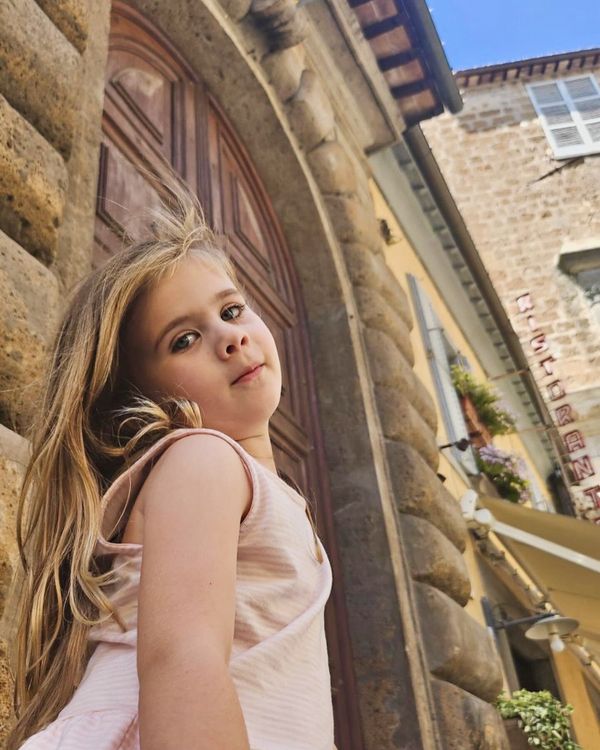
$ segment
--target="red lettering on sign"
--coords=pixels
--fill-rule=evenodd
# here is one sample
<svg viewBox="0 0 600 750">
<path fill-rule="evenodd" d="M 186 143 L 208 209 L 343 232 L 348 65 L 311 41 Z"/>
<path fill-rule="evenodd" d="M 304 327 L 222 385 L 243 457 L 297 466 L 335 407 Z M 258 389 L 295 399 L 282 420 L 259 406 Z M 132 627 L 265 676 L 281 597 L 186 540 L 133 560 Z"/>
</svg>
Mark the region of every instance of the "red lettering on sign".
<svg viewBox="0 0 600 750">
<path fill-rule="evenodd" d="M 544 359 L 539 362 L 540 365 L 544 370 L 547 375 L 553 375 L 554 371 L 552 365 L 552 363 L 556 361 L 554 357 L 551 355 Z"/>
<path fill-rule="evenodd" d="M 593 503 L 596 508 L 600 508 L 600 486 L 597 485 L 592 487 L 584 489 L 583 494 Z"/>
<path fill-rule="evenodd" d="M 529 341 L 533 349 L 536 354 L 547 351 L 548 345 L 545 334 L 541 333 Z"/>
<path fill-rule="evenodd" d="M 557 380 L 547 386 L 548 392 L 548 396 L 550 400 L 555 401 L 565 397 L 566 393 L 562 384 L 560 380 Z"/>
<path fill-rule="evenodd" d="M 573 453 L 577 451 L 586 447 L 585 444 L 584 438 L 579 430 L 573 430 L 563 436 L 566 448 L 569 453 Z"/>
<path fill-rule="evenodd" d="M 527 318 L 527 322 L 529 329 L 533 332 L 537 330 L 539 330 L 539 325 L 534 315 L 528 315 Z"/>
<path fill-rule="evenodd" d="M 586 455 L 581 457 L 572 459 L 571 465 L 576 481 L 581 481 L 595 475 L 595 473 L 591 459 L 588 455 Z"/>
<path fill-rule="evenodd" d="M 564 426 L 571 423 L 575 421 L 575 418 L 573 414 L 572 408 L 570 404 L 565 404 L 555 409 L 555 420 L 558 426 Z"/>
<path fill-rule="evenodd" d="M 519 312 L 527 312 L 528 310 L 532 310 L 534 306 L 532 302 L 530 293 L 526 293 L 519 296 L 516 300 L 519 310 Z"/>
</svg>

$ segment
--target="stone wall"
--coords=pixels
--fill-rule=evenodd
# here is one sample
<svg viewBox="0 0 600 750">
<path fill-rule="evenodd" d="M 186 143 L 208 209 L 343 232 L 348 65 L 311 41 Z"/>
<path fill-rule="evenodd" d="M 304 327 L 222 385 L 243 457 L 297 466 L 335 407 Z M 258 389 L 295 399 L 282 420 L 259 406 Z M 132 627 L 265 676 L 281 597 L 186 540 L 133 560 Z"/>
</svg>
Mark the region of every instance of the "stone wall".
<svg viewBox="0 0 600 750">
<path fill-rule="evenodd" d="M 302 48 L 308 20 L 292 1 L 226 0 L 222 10 L 197 3 L 141 0 L 135 4 L 164 30 L 209 84 L 218 53 L 229 61 L 232 77 L 218 87 L 221 101 L 244 140 L 272 196 L 295 258 L 304 293 L 342 564 L 365 748 L 459 748 L 505 749 L 506 742 L 498 715 L 490 704 L 502 686 L 499 662 L 486 632 L 462 608 L 470 594 L 463 556 L 466 530 L 456 503 L 437 478 L 436 416 L 432 398 L 414 374 L 409 332 L 412 325 L 407 298 L 386 265 L 369 191 L 364 155 L 348 146 L 354 139 L 340 128 L 319 73 Z M 27 424 L 27 404 L 33 402 L 35 380 L 65 292 L 89 268 L 108 18 L 105 0 L 65 0 L 55 3 L 11 0 L 0 7 L 0 33 L 7 58 L 0 67 L 3 127 L 0 143 L 0 218 L 3 290 L 0 313 L 9 335 L 0 343 L 1 419 L 7 427 L 0 442 L 3 476 L 0 596 L 16 564 L 12 520 L 24 446 L 17 435 Z M 206 45 L 188 36 L 202 27 Z M 9 635 L 10 612 L 6 612 L 3 634 Z"/>
<path fill-rule="evenodd" d="M 445 115 L 423 124 L 423 130 L 531 364 L 531 368 L 551 413 L 560 425 L 555 409 L 568 404 L 575 419 L 561 429 L 563 434 L 579 429 L 587 445 L 574 456 L 590 455 L 597 475 L 581 482 L 582 489 L 600 483 L 600 413 L 597 406 L 600 395 L 600 315 L 573 276 L 559 269 L 560 252 L 579 247 L 600 247 L 600 161 L 596 155 L 566 160 L 555 159 L 524 84 L 593 73 L 600 82 L 600 67 L 554 75 L 526 77 L 470 87 L 463 91 L 464 109 L 456 116 Z M 582 514 L 594 519 L 600 516 L 580 489 L 575 489 Z M 515 298 L 530 291 L 533 310 L 520 312 Z M 553 383 L 558 380 L 564 389 L 564 397 Z M 554 361 L 541 364 L 550 355 Z"/>
<path fill-rule="evenodd" d="M 11 719 L 12 690 L 5 644 L 12 634 L 14 610 L 9 584 L 18 569 L 14 521 L 19 489 L 27 456 L 26 427 L 50 340 L 54 334 L 64 293 L 89 268 L 95 199 L 109 9 L 105 0 L 8 0 L 0 5 L 0 325 L 2 332 L 0 344 L 0 538 L 0 742 Z"/>
</svg>

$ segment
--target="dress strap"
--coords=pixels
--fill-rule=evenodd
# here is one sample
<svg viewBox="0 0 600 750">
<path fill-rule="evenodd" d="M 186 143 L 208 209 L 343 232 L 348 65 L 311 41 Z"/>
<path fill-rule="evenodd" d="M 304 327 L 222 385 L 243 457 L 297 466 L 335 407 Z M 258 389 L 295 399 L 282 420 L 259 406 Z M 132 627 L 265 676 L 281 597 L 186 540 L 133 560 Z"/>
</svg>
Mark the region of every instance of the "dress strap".
<svg viewBox="0 0 600 750">
<path fill-rule="evenodd" d="M 139 493 L 153 466 L 166 449 L 176 441 L 191 435 L 199 434 L 212 435 L 223 439 L 239 454 L 252 485 L 252 505 L 253 507 L 258 485 L 254 460 L 233 438 L 221 432 L 205 428 L 184 428 L 172 431 L 153 445 L 111 484 L 101 501 L 101 531 L 96 544 L 95 555 L 114 554 L 135 555 L 142 549 L 142 545 L 134 543 L 117 543 L 108 541 L 115 533 L 127 510 Z"/>
</svg>

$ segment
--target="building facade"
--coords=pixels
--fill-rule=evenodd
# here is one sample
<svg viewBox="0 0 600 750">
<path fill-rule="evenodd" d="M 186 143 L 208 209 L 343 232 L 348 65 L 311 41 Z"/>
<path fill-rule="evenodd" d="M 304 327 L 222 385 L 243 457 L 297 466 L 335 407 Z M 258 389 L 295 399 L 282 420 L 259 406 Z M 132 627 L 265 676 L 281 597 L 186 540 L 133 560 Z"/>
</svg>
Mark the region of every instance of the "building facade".
<svg viewBox="0 0 600 750">
<path fill-rule="evenodd" d="M 530 370 L 552 415 L 553 427 L 547 431 L 561 453 L 560 460 L 577 516 L 596 522 L 600 522 L 600 382 L 597 375 L 600 351 L 600 324 L 598 302 L 600 215 L 600 51 L 586 50 L 462 71 L 455 75 L 466 105 L 460 113 L 423 124 L 424 132 L 526 354 Z"/>
<path fill-rule="evenodd" d="M 467 483 L 452 451 L 446 459 L 439 441 L 449 442 L 417 332 L 420 322 L 405 274 L 408 270 L 430 294 L 434 289 L 414 260 L 402 267 L 382 236 L 380 219 L 393 223 L 392 197 L 373 182 L 378 153 L 385 160 L 408 139 L 407 128 L 462 104 L 424 2 L 373 0 L 364 3 L 225 0 L 221 2 L 66 0 L 28 0 L 0 5 L 0 270 L 0 340 L 0 515 L 2 519 L 0 597 L 2 729 L 10 724 L 10 666 L 4 651 L 12 636 L 17 558 L 14 539 L 14 512 L 27 451 L 26 430 L 44 360 L 66 297 L 80 278 L 119 248 L 123 235 L 140 232 L 144 208 L 159 201 L 163 182 L 176 175 L 198 194 L 215 229 L 227 235 L 236 265 L 277 339 L 286 375 L 284 399 L 272 427 L 279 465 L 318 499 L 318 523 L 334 569 L 334 590 L 326 613 L 338 750 L 439 749 L 507 750 L 507 740 L 493 702 L 507 679 L 477 603 L 482 591 L 472 542 L 458 501 Z M 540 483 L 552 464 L 540 429 L 545 417 L 527 387 L 516 385 L 514 397 L 531 432 L 516 438 Z M 467 336 L 460 346 L 485 349 L 472 360 L 501 361 L 505 342 L 499 330 L 491 340 L 480 323 L 475 338 Z M 417 205 L 422 188 L 407 181 L 404 202 L 426 216 L 426 207 Z M 441 307 L 439 314 L 451 325 L 449 312 Z"/>
</svg>

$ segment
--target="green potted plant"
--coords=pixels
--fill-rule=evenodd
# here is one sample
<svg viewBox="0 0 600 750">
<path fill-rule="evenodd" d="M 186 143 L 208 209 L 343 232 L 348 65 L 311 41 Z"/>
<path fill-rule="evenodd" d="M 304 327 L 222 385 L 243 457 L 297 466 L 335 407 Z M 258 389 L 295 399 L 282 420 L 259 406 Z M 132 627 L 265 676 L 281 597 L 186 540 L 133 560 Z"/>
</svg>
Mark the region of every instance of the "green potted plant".
<svg viewBox="0 0 600 750">
<path fill-rule="evenodd" d="M 492 445 L 485 445 L 477 450 L 476 457 L 478 467 L 493 483 L 501 497 L 515 503 L 523 503 L 530 499 L 530 486 L 528 481 L 523 475 L 525 471 L 524 462 L 516 456 L 501 450 Z"/>
<path fill-rule="evenodd" d="M 497 700 L 496 705 L 505 723 L 511 746 L 515 750 L 522 748 L 534 747 L 540 750 L 583 750 L 571 737 L 570 715 L 574 709 L 569 705 L 565 706 L 548 691 L 532 692 L 524 689 L 513 692 L 511 699 L 501 695 Z"/>
<path fill-rule="evenodd" d="M 493 436 L 510 433 L 514 430 L 515 418 L 508 410 L 500 405 L 501 401 L 499 394 L 488 384 L 479 382 L 464 368 L 456 364 L 451 366 L 452 382 L 460 398 L 470 430 L 483 436 L 482 444 L 488 444 Z M 479 427 L 478 421 L 484 425 L 484 431 Z M 476 412 L 476 417 L 472 412 Z"/>
</svg>

